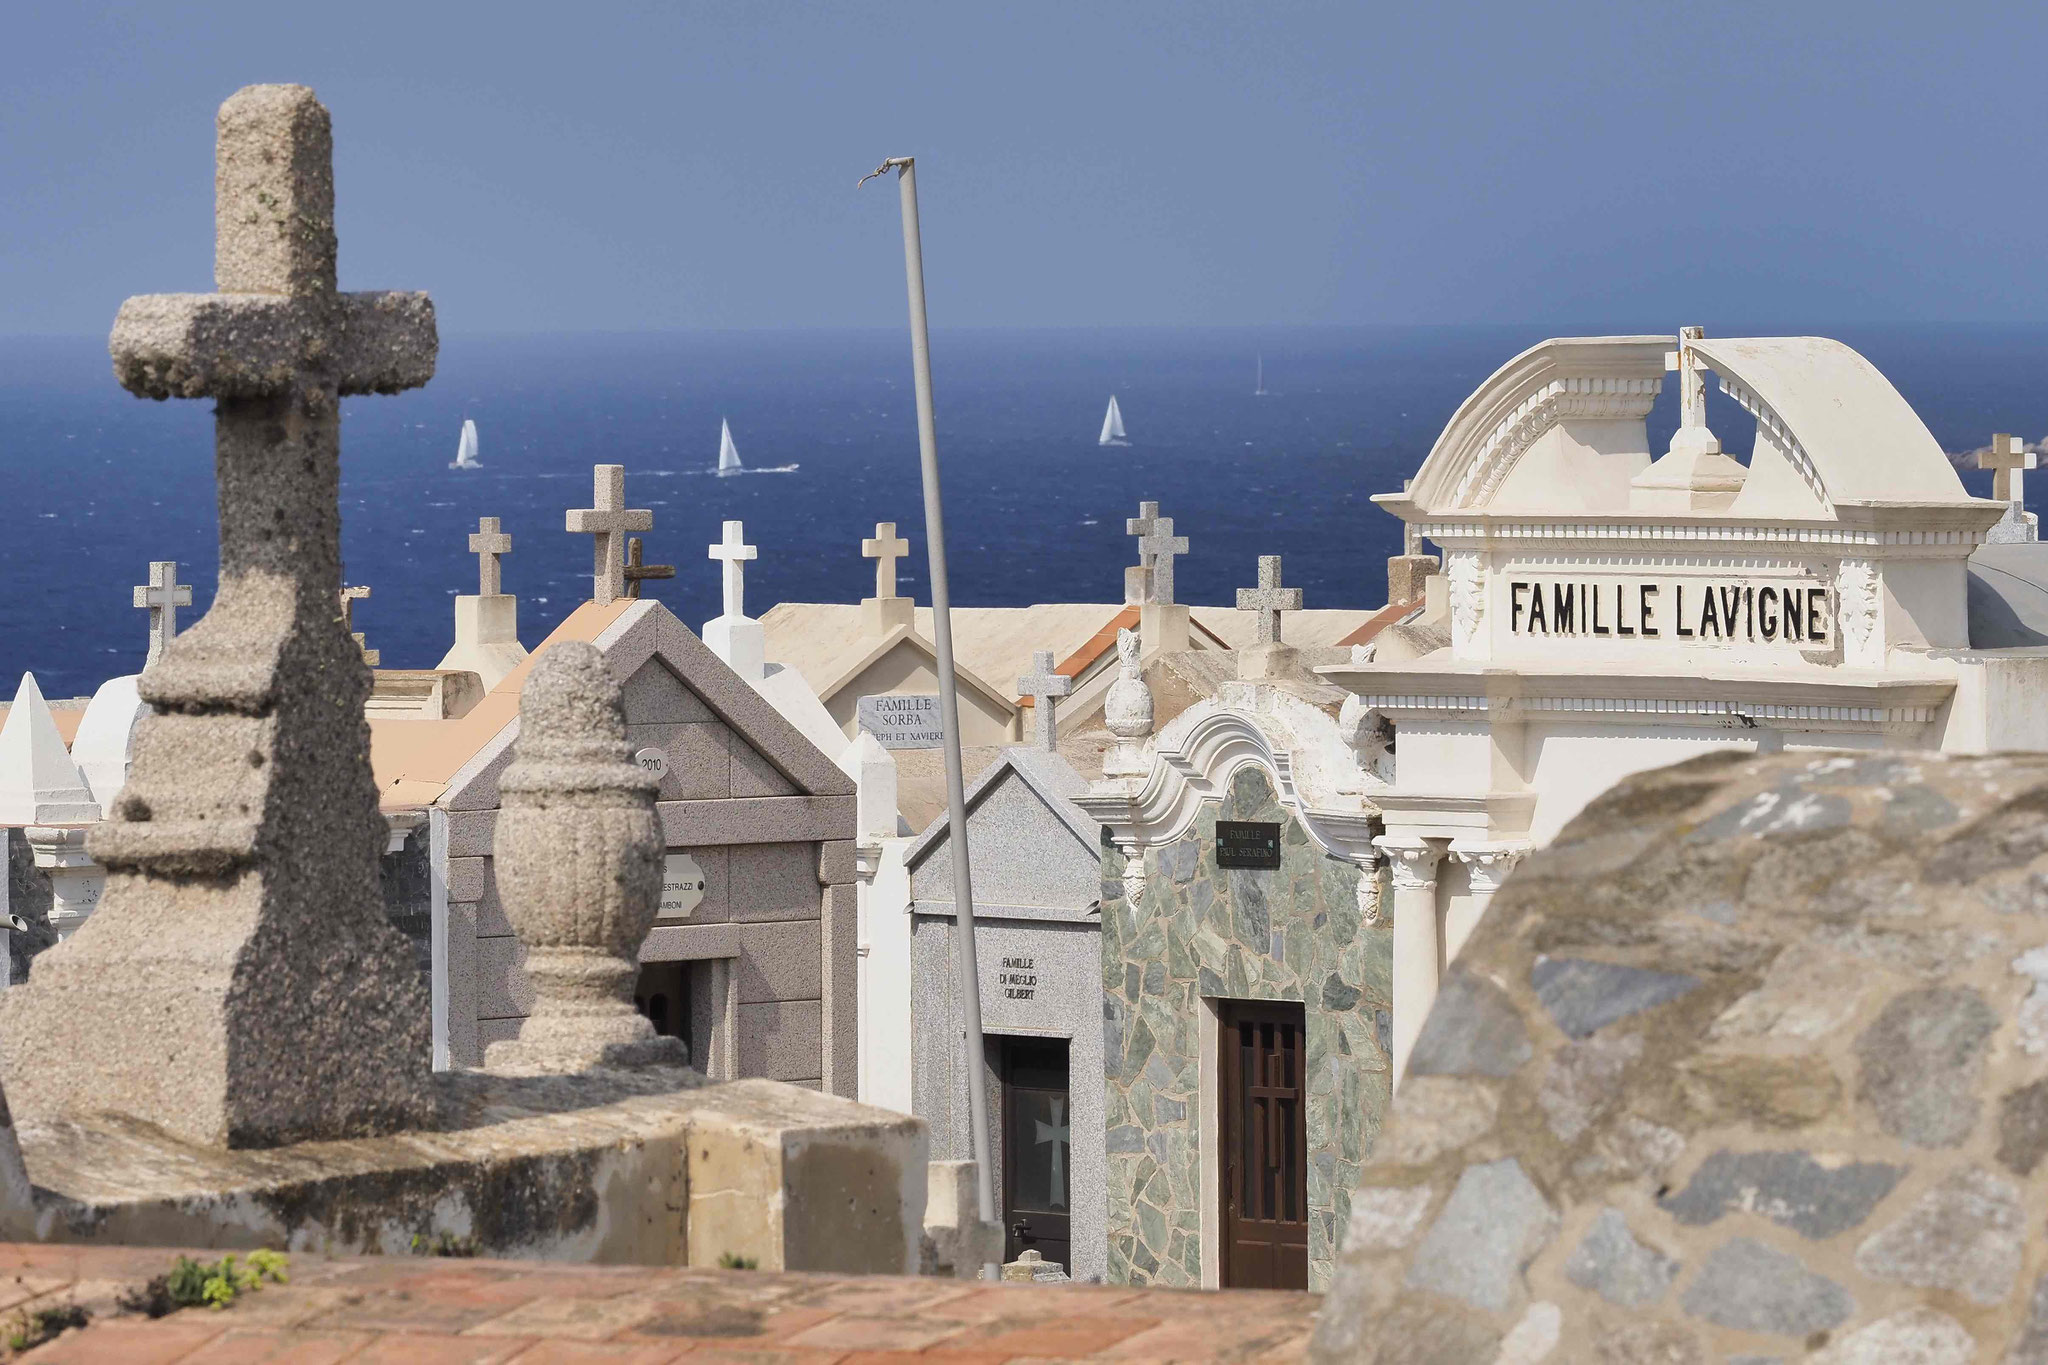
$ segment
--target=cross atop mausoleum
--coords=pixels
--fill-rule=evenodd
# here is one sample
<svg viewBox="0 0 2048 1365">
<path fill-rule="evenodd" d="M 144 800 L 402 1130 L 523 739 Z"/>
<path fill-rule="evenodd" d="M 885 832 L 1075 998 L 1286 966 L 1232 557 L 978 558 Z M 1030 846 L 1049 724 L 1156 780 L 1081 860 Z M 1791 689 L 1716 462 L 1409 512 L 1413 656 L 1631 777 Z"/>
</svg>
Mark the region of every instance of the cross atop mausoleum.
<svg viewBox="0 0 2048 1365">
<path fill-rule="evenodd" d="M 2011 434 L 1999 433 L 1993 436 L 1990 448 L 1977 453 L 1978 468 L 1994 470 L 1993 496 L 1997 500 L 2018 503 L 2024 503 L 2024 471 L 2035 468 L 2037 463 L 2036 453 L 2024 450 L 2024 443 Z"/>
<path fill-rule="evenodd" d="M 137 686 L 151 709 L 136 726 L 133 769 L 108 819 L 91 831 L 88 848 L 109 874 L 91 934 L 38 961 L 33 980 L 0 993 L 0 1037 L 9 1059 L 69 1057 L 71 1066 L 9 1065 L 9 1106 L 22 1118 L 113 1110 L 201 1145 L 253 1147 L 417 1128 L 431 1121 L 429 1002 L 409 944 L 389 923 L 380 886 L 377 794 L 362 723 L 371 684 L 335 608 L 340 583 L 340 397 L 415 388 L 432 378 L 438 347 L 433 305 L 424 293 L 338 293 L 330 115 L 305 86 L 262 84 L 241 89 L 221 106 L 217 120 L 215 293 L 136 296 L 122 303 L 109 343 L 116 378 L 138 397 L 214 399 L 220 533 L 218 590 L 206 616 L 171 641 Z"/>
<path fill-rule="evenodd" d="M 150 610 L 150 641 L 144 667 L 154 666 L 176 633 L 176 609 L 192 604 L 191 586 L 177 583 L 177 563 L 173 561 L 151 561 L 149 583 L 133 587 L 134 608 Z"/>
<path fill-rule="evenodd" d="M 744 562 L 757 558 L 758 548 L 744 543 L 743 521 L 728 520 L 723 523 L 723 540 L 708 547 L 708 558 L 723 562 L 723 614 L 728 617 L 744 617 Z"/>
<path fill-rule="evenodd" d="M 513 547 L 512 536 L 500 531 L 500 519 L 495 517 L 479 517 L 478 531 L 468 537 L 468 549 L 479 558 L 479 596 L 501 596 L 501 556 L 510 553 Z"/>
<path fill-rule="evenodd" d="M 897 596 L 897 560 L 909 553 L 908 541 L 897 537 L 895 523 L 876 523 L 874 536 L 862 541 L 862 556 L 876 560 L 876 583 L 875 596 L 879 599 L 888 599 Z"/>
<path fill-rule="evenodd" d="M 1679 329 L 1677 336 L 1677 349 L 1665 355 L 1665 371 L 1678 373 L 1680 377 L 1680 425 L 1684 428 L 1706 428 L 1705 383 L 1705 368 L 1694 350 L 1693 343 L 1704 339 L 1704 327 L 1686 326 Z"/>
<path fill-rule="evenodd" d="M 1035 746 L 1047 752 L 1057 752 L 1057 729 L 1055 715 L 1055 699 L 1069 695 L 1072 688 L 1072 679 L 1056 671 L 1054 653 L 1049 650 L 1034 651 L 1032 671 L 1018 679 L 1019 695 L 1032 698 Z"/>
<path fill-rule="evenodd" d="M 1236 605 L 1238 610 L 1253 612 L 1257 615 L 1257 644 L 1278 644 L 1282 642 L 1282 613 L 1301 610 L 1303 602 L 1302 589 L 1281 587 L 1281 555 L 1263 555 L 1258 558 L 1258 587 L 1237 590 Z"/>
<path fill-rule="evenodd" d="M 1139 562 L 1135 570 L 1136 584 L 1127 584 L 1126 603 L 1151 601 L 1151 575 L 1153 556 L 1146 546 L 1146 541 L 1155 531 L 1159 505 L 1156 501 L 1140 501 L 1138 517 L 1126 519 L 1127 534 L 1138 538 Z"/>
<path fill-rule="evenodd" d="M 1173 535 L 1174 523 L 1172 518 L 1153 515 L 1149 519 L 1151 532 L 1140 536 L 1139 547 L 1149 569 L 1150 596 L 1148 600 L 1155 605 L 1175 605 L 1174 558 L 1189 552 L 1188 537 Z M 1155 512 L 1157 504 L 1142 504 L 1153 508 Z"/>
<path fill-rule="evenodd" d="M 658 564 L 650 565 L 643 563 L 643 543 L 640 537 L 629 537 L 626 563 L 623 569 L 627 597 L 635 601 L 641 598 L 643 581 L 673 579 L 676 572 L 675 566 Z"/>
<path fill-rule="evenodd" d="M 566 531 L 593 536 L 593 601 L 602 606 L 625 596 L 623 546 L 620 539 L 626 532 L 652 530 L 652 509 L 627 509 L 624 504 L 624 466 L 607 464 L 594 466 L 593 507 L 567 510 Z"/>
</svg>

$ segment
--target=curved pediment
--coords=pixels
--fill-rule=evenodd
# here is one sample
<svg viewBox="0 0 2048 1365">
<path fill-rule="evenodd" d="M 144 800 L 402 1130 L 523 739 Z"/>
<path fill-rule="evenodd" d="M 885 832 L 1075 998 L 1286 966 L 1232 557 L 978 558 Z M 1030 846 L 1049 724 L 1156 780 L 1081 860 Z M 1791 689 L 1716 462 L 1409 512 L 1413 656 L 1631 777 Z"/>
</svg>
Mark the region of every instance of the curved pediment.
<svg viewBox="0 0 2048 1365">
<path fill-rule="evenodd" d="M 1548 340 L 1516 356 L 1481 385 L 1457 410 L 1420 468 L 1407 495 L 1381 498 L 1387 503 L 1409 503 L 1426 517 L 1485 511 L 1517 514 L 1598 515 L 1632 512 L 1631 483 L 1661 452 L 1650 451 L 1644 421 L 1658 395 L 1676 337 L 1627 336 Z M 1717 376 L 1721 389 L 1758 420 L 1758 436 L 1743 489 L 1725 513 L 1740 517 L 1832 518 L 1841 503 L 1969 504 L 1973 502 L 1926 425 L 1880 371 L 1852 348 L 1829 338 L 1699 339 L 1693 353 Z"/>
</svg>

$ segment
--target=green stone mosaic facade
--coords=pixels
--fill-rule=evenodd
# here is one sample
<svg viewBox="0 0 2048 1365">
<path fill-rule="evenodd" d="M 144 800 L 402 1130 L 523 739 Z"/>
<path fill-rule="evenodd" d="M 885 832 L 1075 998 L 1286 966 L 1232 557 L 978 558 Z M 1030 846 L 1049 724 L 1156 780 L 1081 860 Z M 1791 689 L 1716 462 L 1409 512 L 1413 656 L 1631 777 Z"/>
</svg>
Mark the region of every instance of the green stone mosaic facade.
<svg viewBox="0 0 2048 1365">
<path fill-rule="evenodd" d="M 1101 956 L 1104 990 L 1108 1197 L 1108 1282 L 1190 1287 L 1202 1284 L 1200 1119 L 1204 1100 L 1200 1092 L 1199 1022 L 1205 998 L 1303 1002 L 1307 1034 L 1307 1112 L 1310 1287 L 1320 1291 L 1328 1282 L 1362 1161 L 1376 1136 L 1390 1097 L 1391 938 L 1389 917 L 1365 928 L 1357 907 L 1358 869 L 1317 849 L 1300 825 L 1279 803 L 1265 769 L 1249 764 L 1233 774 L 1226 798 L 1205 808 L 1188 836 L 1147 853 L 1141 902 L 1133 907 L 1124 897 L 1124 858 L 1112 847 L 1104 851 Z M 1282 826 L 1282 866 L 1276 870 L 1217 869 L 1214 827 L 1218 819 L 1277 822 Z"/>
</svg>

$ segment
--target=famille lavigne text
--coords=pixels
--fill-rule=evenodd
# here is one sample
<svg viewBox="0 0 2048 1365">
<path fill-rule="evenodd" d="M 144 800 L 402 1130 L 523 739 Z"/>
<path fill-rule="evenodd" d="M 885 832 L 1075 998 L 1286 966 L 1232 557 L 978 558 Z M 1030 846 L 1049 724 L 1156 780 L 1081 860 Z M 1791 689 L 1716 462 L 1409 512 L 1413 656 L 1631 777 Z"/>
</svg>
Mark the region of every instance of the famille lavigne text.
<svg viewBox="0 0 2048 1365">
<path fill-rule="evenodd" d="M 1512 580 L 1509 584 L 1510 632 L 1525 635 L 1667 638 L 1828 645 L 1831 617 L 1829 588 L 1796 584 L 1722 584 L 1679 581 L 1603 583 Z"/>
</svg>

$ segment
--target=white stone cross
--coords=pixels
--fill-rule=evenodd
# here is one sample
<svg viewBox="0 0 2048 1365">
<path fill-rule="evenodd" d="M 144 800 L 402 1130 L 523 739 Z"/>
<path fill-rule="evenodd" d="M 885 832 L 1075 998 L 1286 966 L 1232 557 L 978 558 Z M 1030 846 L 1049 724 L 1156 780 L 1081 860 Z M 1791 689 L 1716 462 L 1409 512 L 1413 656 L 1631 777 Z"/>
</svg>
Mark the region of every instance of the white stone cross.
<svg viewBox="0 0 2048 1365">
<path fill-rule="evenodd" d="M 1994 470 L 1993 496 L 1996 500 L 2024 504 L 2024 471 L 2036 467 L 2036 453 L 2024 451 L 2022 442 L 2010 434 L 1994 434 L 1989 450 L 1977 453 L 1978 468 Z"/>
<path fill-rule="evenodd" d="M 501 556 L 511 552 L 513 545 L 512 536 L 500 531 L 500 519 L 495 517 L 479 517 L 478 531 L 468 537 L 468 549 L 479 558 L 479 596 L 501 596 Z"/>
<path fill-rule="evenodd" d="M 1153 558 L 1146 546 L 1146 540 L 1154 533 L 1159 505 L 1156 501 L 1140 501 L 1138 517 L 1126 519 L 1127 534 L 1137 537 L 1140 557 L 1139 570 L 1144 582 L 1140 600 L 1149 602 L 1151 573 Z"/>
<path fill-rule="evenodd" d="M 352 586 L 345 585 L 339 591 L 338 597 L 342 624 L 358 648 L 365 663 L 375 668 L 381 661 L 381 651 L 366 648 L 364 633 L 352 631 L 353 604 L 357 600 L 366 599 L 372 595 L 372 590 L 368 585 Z"/>
<path fill-rule="evenodd" d="M 1680 373 L 1681 427 L 1704 428 L 1706 424 L 1704 368 L 1693 348 L 1693 343 L 1705 338 L 1703 326 L 1680 327 L 1677 337 L 1678 349 L 1665 355 L 1665 370 Z"/>
<path fill-rule="evenodd" d="M 758 558 L 757 548 L 744 543 L 743 521 L 728 520 L 723 523 L 723 539 L 708 547 L 708 558 L 723 562 L 723 615 L 730 617 L 744 617 L 744 562 Z"/>
<path fill-rule="evenodd" d="M 1262 644 L 1278 644 L 1282 642 L 1282 613 L 1302 610 L 1303 594 L 1301 588 L 1281 588 L 1281 555 L 1263 555 L 1258 558 L 1258 586 L 1254 589 L 1238 589 L 1236 597 L 1237 610 L 1257 613 L 1257 643 Z"/>
<path fill-rule="evenodd" d="M 624 465 L 594 465 L 593 508 L 567 510 L 565 528 L 569 533 L 588 534 L 593 537 L 593 601 L 603 606 L 619 599 L 625 595 L 624 546 L 621 539 L 627 532 L 652 530 L 653 518 L 651 509 L 627 509 L 624 504 Z"/>
<path fill-rule="evenodd" d="M 1033 698 L 1035 746 L 1047 752 L 1057 752 L 1057 732 L 1055 714 L 1055 698 L 1070 695 L 1073 679 L 1056 672 L 1054 654 L 1048 650 L 1034 651 L 1032 672 L 1018 678 L 1019 695 Z"/>
<path fill-rule="evenodd" d="M 862 541 L 862 555 L 877 560 L 875 596 L 879 599 L 888 599 L 897 596 L 897 560 L 909 553 L 908 541 L 897 537 L 895 523 L 876 523 L 874 536 Z"/>
<path fill-rule="evenodd" d="M 1173 535 L 1174 523 L 1172 518 L 1153 515 L 1148 518 L 1152 529 L 1149 534 L 1141 535 L 1139 548 L 1149 570 L 1150 602 L 1157 605 L 1173 605 L 1175 600 L 1174 558 L 1189 551 L 1188 537 Z M 1155 509 L 1158 504 L 1140 504 Z"/>
<path fill-rule="evenodd" d="M 149 583 L 133 587 L 133 604 L 136 609 L 148 609 L 150 613 L 150 641 L 144 667 L 154 666 L 176 633 L 176 608 L 192 605 L 191 586 L 177 583 L 177 563 L 173 561 L 151 561 Z"/>
</svg>

